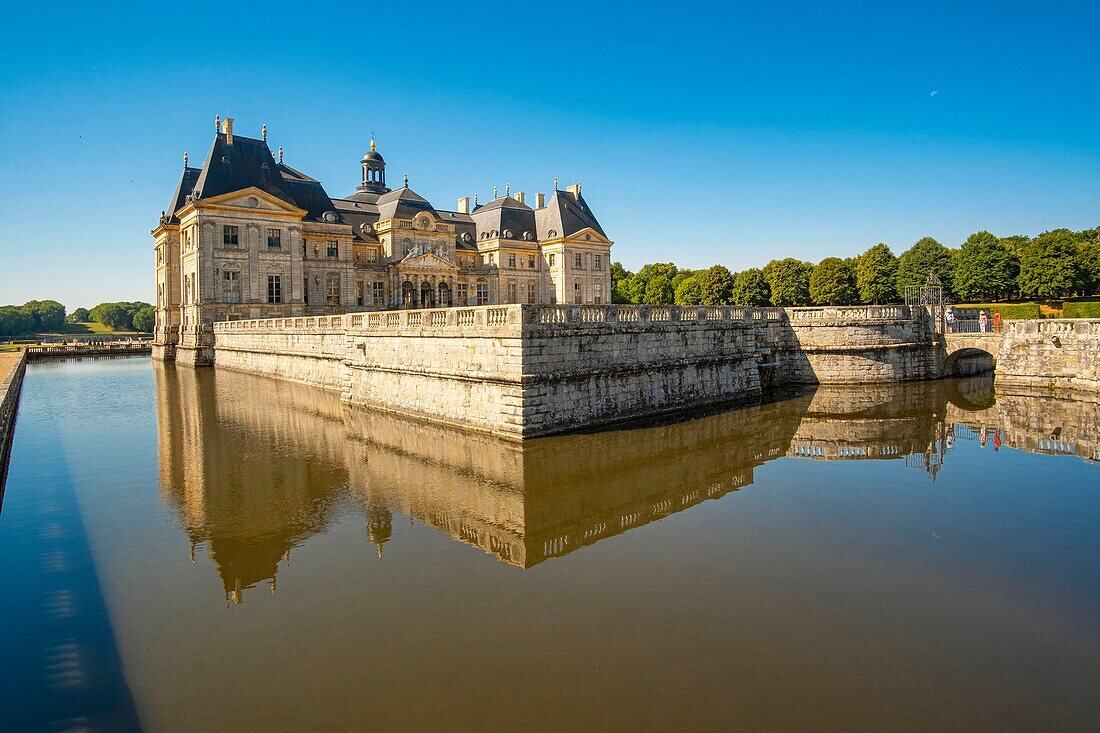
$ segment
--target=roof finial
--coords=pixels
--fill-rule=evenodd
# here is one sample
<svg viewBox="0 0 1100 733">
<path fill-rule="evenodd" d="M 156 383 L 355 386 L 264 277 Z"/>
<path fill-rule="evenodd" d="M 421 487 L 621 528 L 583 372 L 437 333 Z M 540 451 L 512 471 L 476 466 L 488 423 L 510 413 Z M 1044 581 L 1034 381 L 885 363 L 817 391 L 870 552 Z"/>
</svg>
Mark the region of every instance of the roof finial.
<svg viewBox="0 0 1100 733">
<path fill-rule="evenodd" d="M 558 178 L 556 177 L 555 176 L 553 183 L 553 188 L 555 191 L 558 190 L 559 182 Z"/>
<path fill-rule="evenodd" d="M 185 169 L 188 165 L 188 153 L 185 151 L 183 155 L 183 162 Z"/>
<path fill-rule="evenodd" d="M 261 135 L 262 133 L 262 138 L 266 143 L 267 137 L 267 127 L 265 122 L 262 126 Z"/>
<path fill-rule="evenodd" d="M 283 148 L 281 145 L 278 149 L 278 161 L 281 165 L 283 162 Z"/>
<path fill-rule="evenodd" d="M 510 183 L 506 182 L 505 191 L 505 195 L 506 197 L 510 196 Z"/>
<path fill-rule="evenodd" d="M 476 208 L 478 205 L 478 195 L 476 192 L 474 195 L 474 207 Z"/>
<path fill-rule="evenodd" d="M 494 185 L 493 192 L 493 196 L 494 200 L 499 197 L 498 196 L 498 187 Z"/>
<path fill-rule="evenodd" d="M 403 186 L 408 189 L 408 176 L 406 172 L 403 176 Z"/>
<path fill-rule="evenodd" d="M 370 150 L 373 153 L 376 149 L 375 134 L 373 130 L 371 131 Z"/>
</svg>

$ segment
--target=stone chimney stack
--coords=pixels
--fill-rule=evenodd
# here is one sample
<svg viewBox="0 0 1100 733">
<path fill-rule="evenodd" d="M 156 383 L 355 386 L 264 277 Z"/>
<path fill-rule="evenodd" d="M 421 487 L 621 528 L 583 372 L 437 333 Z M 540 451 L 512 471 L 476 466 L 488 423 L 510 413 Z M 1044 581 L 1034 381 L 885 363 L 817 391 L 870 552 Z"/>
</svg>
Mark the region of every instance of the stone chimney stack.
<svg viewBox="0 0 1100 733">
<path fill-rule="evenodd" d="M 459 213 L 468 214 L 470 213 L 470 201 L 469 197 L 463 197 L 458 198 L 457 203 L 457 210 Z"/>
<path fill-rule="evenodd" d="M 545 207 L 545 194 L 540 192 L 535 194 L 535 208 L 540 209 Z"/>
<path fill-rule="evenodd" d="M 579 199 L 581 194 L 581 183 L 576 183 L 566 187 L 566 191 L 573 195 L 575 199 Z"/>
<path fill-rule="evenodd" d="M 227 117 L 224 122 L 224 127 L 226 138 L 227 144 L 232 145 L 233 143 L 233 118 Z"/>
<path fill-rule="evenodd" d="M 525 192 L 519 191 L 514 196 L 515 200 L 522 204 L 525 203 Z"/>
</svg>

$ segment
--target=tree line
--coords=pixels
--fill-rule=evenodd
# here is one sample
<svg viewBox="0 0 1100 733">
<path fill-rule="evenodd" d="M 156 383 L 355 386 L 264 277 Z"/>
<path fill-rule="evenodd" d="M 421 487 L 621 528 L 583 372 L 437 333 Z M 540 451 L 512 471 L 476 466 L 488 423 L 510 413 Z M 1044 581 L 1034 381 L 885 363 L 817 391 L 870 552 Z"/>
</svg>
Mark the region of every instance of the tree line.
<svg viewBox="0 0 1100 733">
<path fill-rule="evenodd" d="M 984 302 L 1023 298 L 1047 300 L 1080 295 L 1100 294 L 1100 228 L 1080 231 L 1057 229 L 1031 238 L 1021 235 L 998 237 L 985 230 L 971 234 L 959 248 L 951 249 L 931 237 L 924 237 L 896 257 L 889 246 L 880 242 L 853 258 L 828 257 L 815 264 L 793 258 L 775 259 L 763 267 L 734 273 L 721 264 L 700 270 L 681 269 L 672 263 L 651 263 L 632 274 L 618 262 L 611 264 L 613 302 L 658 305 L 696 305 L 785 306 L 883 304 L 901 302 L 909 286 L 922 286 L 933 272 L 940 278 L 951 302 Z"/>
<path fill-rule="evenodd" d="M 131 330 L 151 333 L 155 324 L 155 311 L 152 305 L 143 301 L 102 303 L 91 309 L 79 308 L 67 315 L 65 306 L 54 300 L 32 300 L 20 306 L 14 305 L 0 306 L 0 338 L 10 339 L 30 336 L 41 333 L 64 332 L 66 323 L 75 324 L 97 322 L 116 330 Z"/>
</svg>

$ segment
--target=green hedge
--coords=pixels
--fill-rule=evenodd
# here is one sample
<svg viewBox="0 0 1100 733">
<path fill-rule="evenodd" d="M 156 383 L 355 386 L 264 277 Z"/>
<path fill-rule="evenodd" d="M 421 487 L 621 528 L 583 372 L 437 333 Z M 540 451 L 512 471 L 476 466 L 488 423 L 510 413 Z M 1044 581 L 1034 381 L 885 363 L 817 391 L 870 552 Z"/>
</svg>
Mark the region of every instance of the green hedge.
<svg viewBox="0 0 1100 733">
<path fill-rule="evenodd" d="M 1040 319 L 1041 315 L 1039 303 L 1033 302 L 1027 303 L 1001 303 L 979 304 L 957 304 L 955 308 L 974 309 L 984 309 L 988 311 L 990 317 L 996 312 L 1000 312 L 1003 320 Z"/>
<path fill-rule="evenodd" d="M 1100 318 L 1100 302 L 1096 301 L 1066 301 L 1063 307 L 1063 318 Z"/>
</svg>

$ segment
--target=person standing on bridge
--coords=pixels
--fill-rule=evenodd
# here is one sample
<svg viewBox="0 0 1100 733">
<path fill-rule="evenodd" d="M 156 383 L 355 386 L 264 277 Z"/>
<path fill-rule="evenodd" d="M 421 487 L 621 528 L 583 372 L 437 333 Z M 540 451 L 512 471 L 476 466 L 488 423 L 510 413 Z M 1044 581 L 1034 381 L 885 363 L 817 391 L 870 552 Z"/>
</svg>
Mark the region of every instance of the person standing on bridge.
<svg viewBox="0 0 1100 733">
<path fill-rule="evenodd" d="M 953 332 L 955 327 L 955 315 L 953 309 L 949 306 L 946 311 L 945 319 L 948 332 Z"/>
<path fill-rule="evenodd" d="M 983 333 L 988 332 L 988 328 L 989 324 L 987 311 L 983 309 L 980 313 L 979 318 L 979 331 Z"/>
<path fill-rule="evenodd" d="M 1001 315 L 999 311 L 995 311 L 993 317 L 993 331 L 1001 331 Z"/>
</svg>

